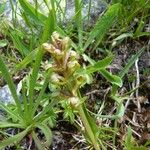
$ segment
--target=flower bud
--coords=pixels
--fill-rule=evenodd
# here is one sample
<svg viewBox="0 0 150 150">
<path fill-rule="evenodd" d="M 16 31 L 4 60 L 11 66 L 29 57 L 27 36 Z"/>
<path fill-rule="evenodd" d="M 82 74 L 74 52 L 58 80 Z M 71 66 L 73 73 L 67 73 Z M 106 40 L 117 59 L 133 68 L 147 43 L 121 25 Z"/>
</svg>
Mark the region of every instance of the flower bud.
<svg viewBox="0 0 150 150">
<path fill-rule="evenodd" d="M 53 73 L 51 76 L 51 82 L 52 82 L 56 84 L 62 81 L 63 79 L 63 77 L 56 73 Z"/>
<path fill-rule="evenodd" d="M 57 32 L 53 32 L 52 37 L 51 35 L 52 43 L 56 48 L 57 48 L 61 49 L 62 39 L 60 39 L 59 34 Z"/>
<path fill-rule="evenodd" d="M 56 49 L 54 51 L 54 56 L 57 60 L 61 60 L 59 59 L 63 58 L 64 54 L 64 52 L 60 51 L 62 50 Z"/>
<path fill-rule="evenodd" d="M 87 80 L 87 77 L 82 75 L 78 76 L 76 79 L 76 83 L 78 87 L 79 87 L 85 84 Z"/>
<path fill-rule="evenodd" d="M 53 31 L 52 38 L 55 40 L 59 39 L 60 36 L 59 35 L 56 31 L 54 33 Z"/>
<path fill-rule="evenodd" d="M 70 97 L 68 100 L 70 104 L 74 107 L 75 107 L 79 106 L 80 102 L 79 98 L 77 97 Z"/>
<path fill-rule="evenodd" d="M 55 47 L 51 44 L 47 43 L 45 43 L 42 45 L 44 49 L 45 50 L 51 53 L 52 55 L 54 52 Z"/>
<path fill-rule="evenodd" d="M 78 59 L 79 57 L 79 55 L 77 54 L 78 53 L 72 50 L 70 52 L 70 60 Z"/>
<path fill-rule="evenodd" d="M 42 63 L 42 68 L 46 70 L 49 70 L 47 69 L 52 68 L 52 64 L 47 61 L 43 62 Z"/>
<path fill-rule="evenodd" d="M 71 41 L 69 37 L 66 37 L 62 39 L 62 51 L 66 51 L 70 49 L 69 48 L 71 47 Z"/>
<path fill-rule="evenodd" d="M 73 60 L 75 61 L 69 61 L 67 64 L 68 68 L 70 69 L 75 68 L 79 66 L 80 66 L 78 62 L 79 61 Z"/>
<path fill-rule="evenodd" d="M 75 61 L 69 61 L 67 64 L 67 74 L 70 75 L 76 71 L 80 66 L 81 65 L 77 62 L 79 61 L 73 60 Z"/>
</svg>

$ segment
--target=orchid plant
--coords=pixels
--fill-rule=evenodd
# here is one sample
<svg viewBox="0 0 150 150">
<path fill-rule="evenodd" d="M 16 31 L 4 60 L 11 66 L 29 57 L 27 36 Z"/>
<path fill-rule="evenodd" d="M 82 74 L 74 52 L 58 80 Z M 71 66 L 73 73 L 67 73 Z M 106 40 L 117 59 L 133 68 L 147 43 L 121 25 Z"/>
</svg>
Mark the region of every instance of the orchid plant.
<svg viewBox="0 0 150 150">
<path fill-rule="evenodd" d="M 114 83 L 117 84 L 121 84 L 121 81 L 119 77 L 116 80 L 113 75 L 109 74 L 105 69 L 106 66 L 111 62 L 112 58 L 113 57 L 108 57 L 100 61 L 86 67 L 81 66 L 79 62 L 79 56 L 76 51 L 72 50 L 71 44 L 71 40 L 67 37 L 61 38 L 57 32 L 52 33 L 51 41 L 52 40 L 51 44 L 49 43 L 44 43 L 43 45 L 43 49 L 48 52 L 51 56 L 53 61 L 52 64 L 49 69 L 51 69 L 53 73 L 51 74 L 50 79 L 50 80 L 52 87 L 55 87 L 53 91 L 53 95 L 62 101 L 62 100 L 67 101 L 68 105 L 74 110 L 75 110 L 82 121 L 84 130 L 82 130 L 83 134 L 89 143 L 97 150 L 99 150 L 100 146 L 104 146 L 99 138 L 99 130 L 97 125 L 96 124 L 96 120 L 93 119 L 88 112 L 86 106 L 85 108 L 85 103 L 86 97 L 82 97 L 80 92 L 80 88 L 86 83 L 90 83 L 92 77 L 92 73 L 101 70 L 103 74 L 107 79 L 108 75 L 112 78 L 110 79 L 114 79 Z"/>
</svg>

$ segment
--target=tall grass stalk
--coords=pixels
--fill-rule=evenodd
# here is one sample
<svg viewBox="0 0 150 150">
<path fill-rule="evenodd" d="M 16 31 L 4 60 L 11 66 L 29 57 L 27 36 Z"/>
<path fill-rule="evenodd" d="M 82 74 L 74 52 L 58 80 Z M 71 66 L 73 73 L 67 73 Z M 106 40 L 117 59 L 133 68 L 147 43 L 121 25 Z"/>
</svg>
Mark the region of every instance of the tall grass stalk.
<svg viewBox="0 0 150 150">
<path fill-rule="evenodd" d="M 80 52 L 84 51 L 82 50 L 83 44 L 83 34 L 82 36 L 83 30 L 83 20 L 82 13 L 83 1 L 81 0 L 75 0 L 75 20 L 78 32 L 78 37 L 79 45 L 78 49 L 79 47 L 79 52 Z"/>
</svg>

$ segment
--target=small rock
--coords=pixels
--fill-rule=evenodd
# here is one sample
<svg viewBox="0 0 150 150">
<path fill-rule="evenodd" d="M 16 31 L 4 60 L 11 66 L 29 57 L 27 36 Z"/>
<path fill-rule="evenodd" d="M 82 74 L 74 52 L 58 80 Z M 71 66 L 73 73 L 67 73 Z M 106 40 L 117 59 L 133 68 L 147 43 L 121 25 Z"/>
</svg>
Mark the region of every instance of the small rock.
<svg viewBox="0 0 150 150">
<path fill-rule="evenodd" d="M 97 0 L 91 1 L 91 7 L 90 4 L 90 0 L 83 0 L 82 13 L 83 17 L 85 17 L 89 14 L 88 13 L 90 7 L 90 19 L 95 19 L 95 17 L 97 17 L 100 13 L 106 9 L 106 3 L 102 2 L 101 0 Z M 70 20 L 73 16 L 74 18 L 75 12 L 75 7 L 74 0 L 67 0 L 66 11 L 66 16 L 67 20 Z"/>
<path fill-rule="evenodd" d="M 14 103 L 14 100 L 11 93 L 9 88 L 8 85 L 3 86 L 5 87 L 0 88 L 0 102 L 2 102 L 6 105 L 13 103 Z"/>
<path fill-rule="evenodd" d="M 7 106 L 7 105 L 11 104 L 15 104 L 15 102 L 10 90 L 8 85 L 6 85 L 1 88 L 0 89 L 0 102 Z M 17 90 L 16 88 L 17 92 L 16 90 L 18 97 L 19 95 L 20 100 L 21 100 L 20 96 L 21 94 L 20 93 L 22 85 L 22 82 L 20 82 L 17 86 Z M 0 120 L 5 120 L 5 113 L 0 107 Z"/>
</svg>

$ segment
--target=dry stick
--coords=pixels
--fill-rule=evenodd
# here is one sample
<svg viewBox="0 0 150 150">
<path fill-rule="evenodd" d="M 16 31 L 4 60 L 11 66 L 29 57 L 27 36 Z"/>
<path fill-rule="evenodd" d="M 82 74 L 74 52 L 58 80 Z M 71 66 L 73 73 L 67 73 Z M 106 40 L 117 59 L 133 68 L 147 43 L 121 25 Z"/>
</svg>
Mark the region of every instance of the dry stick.
<svg viewBox="0 0 150 150">
<path fill-rule="evenodd" d="M 136 72 L 136 87 L 139 87 L 140 83 L 139 71 L 138 62 L 139 59 L 138 58 L 135 62 Z M 141 107 L 138 97 L 139 90 L 137 88 L 136 93 L 137 102 L 138 112 L 141 112 Z"/>
<path fill-rule="evenodd" d="M 126 110 L 128 106 L 130 101 L 134 94 L 134 92 L 132 92 L 129 97 L 125 105 L 125 110 Z M 132 82 L 132 89 L 134 89 L 134 86 Z"/>
</svg>

